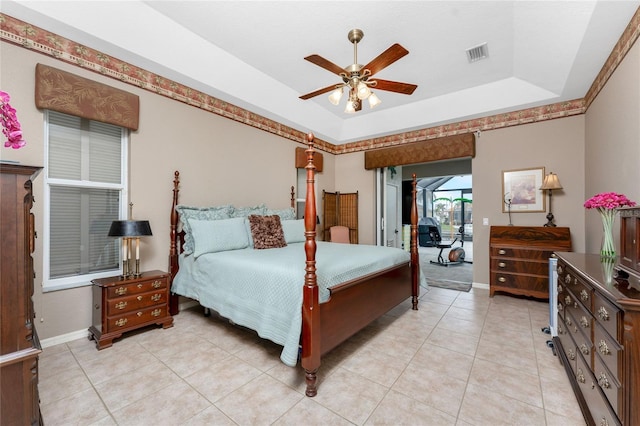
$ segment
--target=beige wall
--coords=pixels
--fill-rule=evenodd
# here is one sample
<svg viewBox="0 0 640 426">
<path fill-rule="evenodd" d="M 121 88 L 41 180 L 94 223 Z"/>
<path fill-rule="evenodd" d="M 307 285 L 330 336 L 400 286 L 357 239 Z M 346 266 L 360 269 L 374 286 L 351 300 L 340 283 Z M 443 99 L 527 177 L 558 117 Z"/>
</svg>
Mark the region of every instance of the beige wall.
<svg viewBox="0 0 640 426">
<path fill-rule="evenodd" d="M 1 41 L 0 87 L 12 95 L 12 104 L 18 111 L 28 145 L 20 150 L 0 149 L 2 159 L 18 160 L 24 164 L 43 165 L 43 115 L 34 106 L 34 71 L 37 61 L 135 93 L 141 97 L 141 128 L 131 135 L 129 196 L 134 205 L 134 217 L 150 220 L 154 235 L 142 242 L 142 269 L 167 269 L 168 231 L 173 171 L 180 170 L 182 178 L 181 201 L 188 204 L 205 205 L 224 203 L 246 205 L 264 202 L 275 208 L 287 206 L 290 186 L 295 184 L 294 149 L 298 144 L 142 90 Z M 586 197 L 602 191 L 623 192 L 633 199 L 640 201 L 638 168 L 640 152 L 640 48 L 636 44 L 585 115 L 485 132 L 477 139 L 477 156 L 472 160 L 474 200 L 474 283 L 488 283 L 488 226 L 482 226 L 482 218 L 488 218 L 490 225 L 508 225 L 508 217 L 502 210 L 501 170 L 543 166 L 558 174 L 565 189 L 554 193 L 553 210 L 558 226 L 571 226 L 574 250 L 596 252 L 600 241 L 600 228 L 596 217 L 581 207 Z M 39 336 L 44 339 L 85 330 L 91 323 L 91 294 L 89 286 L 71 290 L 42 293 L 43 175 L 34 182 L 36 229 L 41 237 L 37 240 L 35 256 L 36 277 L 34 298 Z M 325 171 L 318 176 L 317 197 L 321 198 L 322 190 L 347 192 L 358 191 L 360 195 L 360 242 L 371 245 L 375 240 L 375 172 L 364 170 L 363 152 L 334 156 L 325 153 Z M 512 216 L 514 225 L 541 225 L 546 222 L 545 213 L 519 213 Z M 585 237 L 585 216 L 589 235 Z"/>
<path fill-rule="evenodd" d="M 2 58 L 0 72 L 2 89 L 10 94 L 23 128 L 27 146 L 19 150 L 1 149 L 2 159 L 16 160 L 29 165 L 44 165 L 43 136 L 43 113 L 34 106 L 35 64 L 40 62 L 140 95 L 140 128 L 131 134 L 130 149 L 129 200 L 134 203 L 134 218 L 150 220 L 153 236 L 142 240 L 141 247 L 141 269 L 168 270 L 169 226 L 174 171 L 179 169 L 181 176 L 180 202 L 193 205 L 211 205 L 229 203 L 242 206 L 264 203 L 273 208 L 288 207 L 290 202 L 290 187 L 296 184 L 296 170 L 294 166 L 295 148 L 302 145 L 288 140 L 119 82 L 7 43 L 1 42 L 0 46 Z M 40 338 L 45 339 L 87 329 L 91 323 L 91 289 L 89 285 L 74 289 L 42 293 L 43 209 L 44 173 L 34 181 L 36 228 L 38 235 L 34 257 L 36 275 L 34 301 L 37 317 L 36 324 Z M 334 156 L 324 152 L 324 172 L 317 176 L 319 197 L 323 189 L 333 190 Z"/>
<path fill-rule="evenodd" d="M 585 166 L 585 200 L 599 192 L 615 192 L 622 193 L 640 204 L 640 43 L 636 42 L 623 61 L 594 101 L 586 113 Z M 586 247 L 588 252 L 597 253 L 601 244 L 602 226 L 599 215 L 594 211 L 587 211 L 586 216 Z M 619 217 L 614 223 L 614 238 L 617 246 L 619 242 Z"/>
</svg>

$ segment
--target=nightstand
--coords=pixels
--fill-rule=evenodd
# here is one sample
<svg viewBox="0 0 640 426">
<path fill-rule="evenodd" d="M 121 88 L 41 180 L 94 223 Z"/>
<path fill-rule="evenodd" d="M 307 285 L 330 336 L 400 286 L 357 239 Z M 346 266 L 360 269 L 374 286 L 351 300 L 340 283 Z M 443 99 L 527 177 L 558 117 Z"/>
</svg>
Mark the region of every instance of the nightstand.
<svg viewBox="0 0 640 426">
<path fill-rule="evenodd" d="M 118 276 L 92 280 L 93 288 L 93 324 L 89 329 L 89 339 L 94 339 L 98 350 L 112 346 L 114 338 L 119 338 L 124 333 L 154 324 L 160 325 L 164 328 L 173 327 L 173 319 L 169 312 L 168 302 L 169 298 L 169 274 L 165 272 L 156 270 L 142 273 L 139 277 L 125 280 Z"/>
</svg>

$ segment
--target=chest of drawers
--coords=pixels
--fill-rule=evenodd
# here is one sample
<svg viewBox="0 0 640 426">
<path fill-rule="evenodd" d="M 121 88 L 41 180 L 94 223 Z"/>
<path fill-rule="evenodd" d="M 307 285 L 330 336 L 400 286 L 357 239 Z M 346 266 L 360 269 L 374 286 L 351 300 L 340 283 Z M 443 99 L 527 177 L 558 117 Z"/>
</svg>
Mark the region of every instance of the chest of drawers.
<svg viewBox="0 0 640 426">
<path fill-rule="evenodd" d="M 549 298 L 548 259 L 553 256 L 554 251 L 571 251 L 570 229 L 565 227 L 535 227 L 513 226 L 493 226 L 490 230 L 490 297 L 497 291 L 540 298 Z"/>
<path fill-rule="evenodd" d="M 169 313 L 168 304 L 169 299 L 168 274 L 161 271 L 144 272 L 140 277 L 126 280 L 121 280 L 119 276 L 93 280 L 93 325 L 89 328 L 90 338 L 95 339 L 97 348 L 101 349 L 111 346 L 115 338 L 121 337 L 123 333 L 151 325 L 157 324 L 167 328 L 173 326 L 173 319 Z"/>
<path fill-rule="evenodd" d="M 559 357 L 563 364 L 588 424 L 603 425 L 640 425 L 640 285 L 624 280 L 610 279 L 614 264 L 600 261 L 599 255 L 589 255 L 574 253 L 558 253 L 558 335 L 554 342 Z"/>
</svg>

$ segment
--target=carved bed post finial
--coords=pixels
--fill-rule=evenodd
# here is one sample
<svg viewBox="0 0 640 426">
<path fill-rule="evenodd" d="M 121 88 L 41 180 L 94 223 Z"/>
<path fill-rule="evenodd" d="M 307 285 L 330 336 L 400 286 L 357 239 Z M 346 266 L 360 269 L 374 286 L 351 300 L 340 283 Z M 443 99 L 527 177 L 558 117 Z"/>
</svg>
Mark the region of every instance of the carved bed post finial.
<svg viewBox="0 0 640 426">
<path fill-rule="evenodd" d="M 412 194 L 410 236 L 410 253 L 412 268 L 412 310 L 418 310 L 419 285 L 419 276 L 420 270 L 418 252 L 418 214 L 416 198 L 417 198 L 417 180 L 415 172 L 412 176 Z"/>
<path fill-rule="evenodd" d="M 291 189 L 291 199 L 290 197 L 291 204 L 291 208 L 294 208 L 295 211 L 295 188 L 292 184 Z"/>
<path fill-rule="evenodd" d="M 305 252 L 306 256 L 305 277 L 303 289 L 302 328 L 302 348 L 301 363 L 306 375 L 306 395 L 310 397 L 317 395 L 317 371 L 320 365 L 321 348 L 320 343 L 320 317 L 319 294 L 316 272 L 316 222 L 315 181 L 314 149 L 313 145 L 314 135 L 309 132 L 307 139 L 309 147 L 306 151 L 307 157 L 307 164 L 305 168 L 307 173 L 307 179 L 304 220 L 305 228 Z"/>
</svg>

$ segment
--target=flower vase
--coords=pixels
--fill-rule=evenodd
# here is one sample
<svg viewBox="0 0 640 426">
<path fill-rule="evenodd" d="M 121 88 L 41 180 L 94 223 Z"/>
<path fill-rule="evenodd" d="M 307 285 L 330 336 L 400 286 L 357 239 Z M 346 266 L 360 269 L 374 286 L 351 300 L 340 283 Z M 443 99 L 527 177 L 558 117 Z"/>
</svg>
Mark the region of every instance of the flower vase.
<svg viewBox="0 0 640 426">
<path fill-rule="evenodd" d="M 603 275 L 603 279 L 606 284 L 611 284 L 614 282 L 615 272 L 615 260 L 610 258 L 601 258 L 602 271 Z"/>
<path fill-rule="evenodd" d="M 603 226 L 603 232 L 602 243 L 600 253 L 601 258 L 606 259 L 616 259 L 616 249 L 614 244 L 613 233 L 613 225 L 615 217 L 616 210 L 605 210 L 601 211 L 601 214 Z"/>
</svg>

